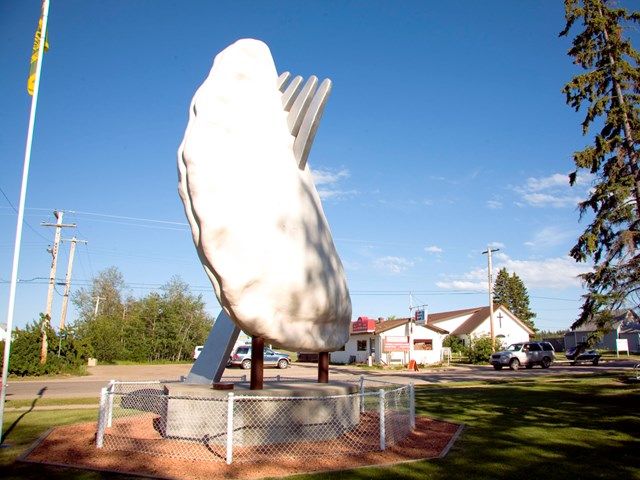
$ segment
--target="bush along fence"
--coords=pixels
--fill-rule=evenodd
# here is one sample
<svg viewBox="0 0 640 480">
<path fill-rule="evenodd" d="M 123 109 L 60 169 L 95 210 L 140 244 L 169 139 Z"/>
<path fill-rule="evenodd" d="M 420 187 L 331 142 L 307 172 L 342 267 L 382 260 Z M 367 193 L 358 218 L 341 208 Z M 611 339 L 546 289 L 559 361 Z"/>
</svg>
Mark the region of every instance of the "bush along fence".
<svg viewBox="0 0 640 480">
<path fill-rule="evenodd" d="M 112 382 L 102 389 L 96 439 L 97 448 L 135 452 L 161 456 L 231 463 L 235 461 L 258 461 L 279 457 L 302 457 L 357 454 L 382 450 L 406 438 L 415 427 L 415 401 L 413 384 L 400 385 L 361 378 L 321 388 L 315 383 L 281 377 L 262 391 L 249 391 L 241 380 L 233 392 L 175 382 Z"/>
</svg>

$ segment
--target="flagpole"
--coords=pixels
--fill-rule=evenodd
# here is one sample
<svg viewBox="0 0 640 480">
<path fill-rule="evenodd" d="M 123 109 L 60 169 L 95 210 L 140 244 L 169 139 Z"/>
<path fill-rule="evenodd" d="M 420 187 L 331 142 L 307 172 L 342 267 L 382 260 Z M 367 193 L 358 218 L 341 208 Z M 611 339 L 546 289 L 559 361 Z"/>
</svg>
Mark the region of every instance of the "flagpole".
<svg viewBox="0 0 640 480">
<path fill-rule="evenodd" d="M 46 39 L 49 4 L 49 0 L 43 0 L 42 7 L 42 28 L 40 34 L 38 57 L 35 75 L 34 91 L 32 98 L 28 130 L 25 151 L 21 189 L 19 203 L 14 249 L 7 318 L 7 323 L 2 372 L 2 384 L 0 390 L 0 444 L 4 441 L 3 428 L 4 412 L 9 364 L 12 331 L 18 270 L 24 214 L 25 203 L 34 127 L 39 88 L 40 77 Z"/>
</svg>

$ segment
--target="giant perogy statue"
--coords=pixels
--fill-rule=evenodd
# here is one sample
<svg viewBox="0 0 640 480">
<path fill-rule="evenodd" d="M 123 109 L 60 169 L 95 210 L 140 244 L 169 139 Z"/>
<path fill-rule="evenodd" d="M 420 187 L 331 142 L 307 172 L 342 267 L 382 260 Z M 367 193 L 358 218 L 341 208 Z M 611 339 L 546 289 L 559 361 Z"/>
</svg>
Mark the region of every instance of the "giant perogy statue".
<svg viewBox="0 0 640 480">
<path fill-rule="evenodd" d="M 287 73 L 279 77 L 268 47 L 260 41 L 243 38 L 217 55 L 208 77 L 195 94 L 189 112 L 189 122 L 178 154 L 179 190 L 199 257 L 225 314 L 244 332 L 293 351 L 325 352 L 340 349 L 348 339 L 351 316 L 351 304 L 343 267 L 335 247 L 310 170 L 306 162 L 318 122 L 330 85 L 327 79 L 316 91 L 317 79 L 311 77 L 303 87 L 301 78 L 290 79 Z"/>
</svg>

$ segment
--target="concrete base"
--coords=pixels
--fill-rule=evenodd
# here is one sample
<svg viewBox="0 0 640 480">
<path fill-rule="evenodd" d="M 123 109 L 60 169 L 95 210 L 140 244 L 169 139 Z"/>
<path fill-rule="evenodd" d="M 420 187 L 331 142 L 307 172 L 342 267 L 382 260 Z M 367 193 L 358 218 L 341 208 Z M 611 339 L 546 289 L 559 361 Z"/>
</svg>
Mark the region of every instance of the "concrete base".
<svg viewBox="0 0 640 480">
<path fill-rule="evenodd" d="M 357 426 L 360 420 L 360 399 L 357 385 L 342 383 L 318 384 L 290 384 L 285 382 L 267 386 L 262 390 L 249 390 L 248 386 L 236 385 L 234 389 L 233 434 L 233 445 L 243 446 L 334 439 Z M 215 390 L 202 385 L 172 384 L 164 386 L 168 397 L 166 413 L 163 419 L 163 436 L 225 445 L 227 437 L 228 391 Z M 326 398 L 335 396 L 340 398 Z"/>
</svg>

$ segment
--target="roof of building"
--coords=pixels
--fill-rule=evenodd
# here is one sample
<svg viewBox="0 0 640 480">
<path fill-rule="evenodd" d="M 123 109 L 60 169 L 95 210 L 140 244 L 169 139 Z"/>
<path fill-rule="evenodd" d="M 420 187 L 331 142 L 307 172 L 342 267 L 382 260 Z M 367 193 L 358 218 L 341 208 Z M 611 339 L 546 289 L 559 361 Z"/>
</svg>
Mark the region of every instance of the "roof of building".
<svg viewBox="0 0 640 480">
<path fill-rule="evenodd" d="M 428 323 L 436 323 L 441 322 L 470 314 L 470 317 L 461 324 L 451 333 L 454 335 L 459 335 L 470 334 L 490 316 L 490 310 L 489 306 L 483 306 L 474 308 L 445 312 L 441 312 L 429 314 L 428 319 Z M 494 304 L 494 310 L 501 308 L 507 312 L 513 319 L 531 335 L 535 333 L 531 328 L 519 319 L 503 305 L 498 305 Z"/>
<path fill-rule="evenodd" d="M 613 329 L 620 327 L 620 333 L 633 333 L 640 330 L 640 316 L 630 309 L 620 310 L 611 312 L 612 314 L 612 320 L 610 324 Z M 594 319 L 591 319 L 575 329 L 571 329 L 571 333 L 576 332 L 593 332 L 599 329 L 598 321 Z"/>
<path fill-rule="evenodd" d="M 431 313 L 428 314 L 428 323 L 436 323 L 458 317 L 475 312 L 481 307 L 473 307 L 475 308 L 470 308 L 459 310 L 441 312 Z"/>
<path fill-rule="evenodd" d="M 376 323 L 375 334 L 379 334 L 397 327 L 408 323 L 414 319 L 411 317 L 404 318 L 396 319 L 384 321 L 377 324 Z M 433 325 L 423 324 L 419 324 L 417 325 L 422 326 L 435 332 L 441 334 L 448 334 L 449 332 L 443 329 Z"/>
</svg>

